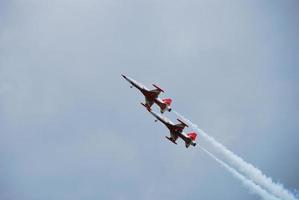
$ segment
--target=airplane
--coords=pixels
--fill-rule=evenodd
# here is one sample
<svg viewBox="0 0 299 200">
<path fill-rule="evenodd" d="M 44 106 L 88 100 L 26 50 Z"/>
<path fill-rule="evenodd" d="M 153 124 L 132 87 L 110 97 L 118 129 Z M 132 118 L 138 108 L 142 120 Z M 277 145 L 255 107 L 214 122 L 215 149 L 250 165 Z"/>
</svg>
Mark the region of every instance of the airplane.
<svg viewBox="0 0 299 200">
<path fill-rule="evenodd" d="M 196 146 L 195 140 L 196 140 L 197 135 L 195 132 L 185 133 L 183 131 L 184 128 L 189 126 L 188 125 L 179 119 L 177 119 L 179 123 L 177 124 L 175 124 L 168 119 L 154 112 L 150 109 L 149 109 L 144 105 L 151 114 L 156 118 L 155 121 L 156 123 L 158 120 L 160 121 L 169 129 L 170 133 L 170 137 L 165 136 L 166 138 L 175 144 L 177 144 L 176 141 L 179 137 L 185 142 L 185 146 L 187 149 L 190 145 L 195 146 Z"/>
<path fill-rule="evenodd" d="M 162 91 L 164 94 L 164 90 L 161 89 L 161 88 L 154 84 L 152 85 L 157 89 L 154 89 L 150 90 L 140 83 L 139 83 L 133 79 L 124 75 L 121 76 L 126 79 L 131 85 L 130 87 L 132 88 L 133 86 L 137 88 L 145 97 L 145 103 L 140 103 L 148 109 L 150 109 L 155 102 L 160 108 L 160 112 L 163 113 L 167 110 L 168 111 L 170 112 L 171 111 L 171 107 L 172 99 L 169 98 L 163 99 L 158 98 L 159 95 Z"/>
</svg>

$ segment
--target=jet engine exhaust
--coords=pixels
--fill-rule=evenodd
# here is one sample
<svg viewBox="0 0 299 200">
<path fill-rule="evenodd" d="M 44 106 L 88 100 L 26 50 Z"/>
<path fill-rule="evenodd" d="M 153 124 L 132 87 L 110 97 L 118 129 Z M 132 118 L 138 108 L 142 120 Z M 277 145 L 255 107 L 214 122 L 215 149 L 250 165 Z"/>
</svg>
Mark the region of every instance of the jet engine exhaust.
<svg viewBox="0 0 299 200">
<path fill-rule="evenodd" d="M 262 171 L 253 165 L 243 160 L 242 158 L 235 154 L 226 147 L 211 136 L 210 136 L 199 128 L 198 126 L 174 110 L 173 111 L 174 113 L 188 123 L 195 129 L 198 131 L 198 132 L 202 137 L 204 139 L 208 142 L 220 153 L 226 158 L 227 162 L 229 162 L 231 166 L 235 167 L 240 172 L 244 174 L 247 178 L 251 180 L 265 189 L 272 194 L 281 199 L 286 200 L 297 200 L 297 199 L 289 190 L 285 189 L 283 185 L 279 183 L 275 183 L 271 178 L 266 176 Z"/>
<path fill-rule="evenodd" d="M 241 174 L 236 170 L 227 164 L 223 161 L 218 158 L 207 150 L 199 145 L 198 145 L 200 149 L 204 151 L 206 153 L 222 166 L 225 169 L 229 172 L 236 178 L 241 181 L 244 186 L 246 187 L 252 192 L 258 195 L 264 199 L 265 200 L 278 200 L 280 199 L 276 197 L 269 193 L 251 180 L 247 179 L 244 175 Z"/>
</svg>

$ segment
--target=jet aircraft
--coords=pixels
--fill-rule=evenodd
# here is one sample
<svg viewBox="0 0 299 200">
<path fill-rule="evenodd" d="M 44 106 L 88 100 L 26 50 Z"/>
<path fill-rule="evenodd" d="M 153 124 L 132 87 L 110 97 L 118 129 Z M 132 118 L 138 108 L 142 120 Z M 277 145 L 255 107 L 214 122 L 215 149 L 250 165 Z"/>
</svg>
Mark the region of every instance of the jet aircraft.
<svg viewBox="0 0 299 200">
<path fill-rule="evenodd" d="M 177 144 L 176 141 L 179 137 L 185 142 L 185 145 L 187 149 L 190 145 L 195 146 L 196 146 L 195 140 L 196 140 L 197 135 L 195 132 L 185 133 L 183 131 L 184 128 L 189 126 L 188 125 L 179 119 L 177 119 L 179 123 L 177 124 L 175 124 L 168 119 L 154 112 L 150 109 L 149 109 L 145 106 L 150 113 L 156 118 L 155 122 L 160 121 L 169 129 L 170 133 L 170 137 L 165 136 L 166 138 L 175 144 Z"/>
<path fill-rule="evenodd" d="M 133 86 L 137 88 L 144 96 L 145 98 L 145 103 L 140 103 L 143 105 L 148 109 L 151 109 L 152 106 L 155 102 L 160 108 L 160 112 L 163 113 L 166 111 L 171 111 L 171 107 L 172 99 L 168 98 L 162 99 L 158 98 L 159 95 L 162 91 L 164 94 L 164 90 L 161 89 L 161 88 L 154 84 L 152 85 L 156 88 L 151 90 L 145 87 L 143 84 L 139 83 L 133 79 L 124 75 L 121 76 L 126 79 L 131 85 L 130 87 L 132 88 Z"/>
</svg>

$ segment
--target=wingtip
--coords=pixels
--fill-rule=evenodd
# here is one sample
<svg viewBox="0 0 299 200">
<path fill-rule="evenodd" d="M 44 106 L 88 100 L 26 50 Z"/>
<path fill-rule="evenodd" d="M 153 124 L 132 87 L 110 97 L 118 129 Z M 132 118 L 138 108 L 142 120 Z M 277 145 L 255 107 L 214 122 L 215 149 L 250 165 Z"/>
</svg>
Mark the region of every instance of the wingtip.
<svg viewBox="0 0 299 200">
<path fill-rule="evenodd" d="M 147 106 L 143 103 L 139 103 L 146 108 L 148 112 L 151 112 L 151 108 Z"/>
<path fill-rule="evenodd" d="M 187 127 L 189 127 L 188 124 L 187 124 L 181 120 L 177 118 L 177 120 L 183 124 Z"/>
<path fill-rule="evenodd" d="M 160 88 L 160 87 L 155 84 L 152 84 L 153 86 L 159 90 L 164 93 L 164 90 Z"/>
</svg>

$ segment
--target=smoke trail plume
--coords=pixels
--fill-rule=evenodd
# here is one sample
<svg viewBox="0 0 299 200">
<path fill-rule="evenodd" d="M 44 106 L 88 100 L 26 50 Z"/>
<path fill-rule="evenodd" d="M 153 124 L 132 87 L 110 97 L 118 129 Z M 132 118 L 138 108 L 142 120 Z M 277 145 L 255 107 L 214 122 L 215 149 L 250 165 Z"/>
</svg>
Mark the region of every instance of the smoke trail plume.
<svg viewBox="0 0 299 200">
<path fill-rule="evenodd" d="M 180 117 L 192 126 L 193 128 L 198 130 L 200 135 L 206 140 L 212 144 L 217 151 L 223 154 L 231 165 L 235 167 L 241 172 L 247 176 L 250 179 L 267 190 L 274 195 L 284 200 L 297 200 L 295 196 L 293 194 L 283 187 L 283 185 L 278 183 L 273 182 L 272 179 L 263 174 L 261 170 L 260 170 L 254 166 L 252 164 L 248 163 L 238 156 L 229 150 L 223 145 L 217 141 L 211 136 L 210 136 L 203 131 L 195 124 L 177 112 L 175 111 L 173 112 Z"/>
<path fill-rule="evenodd" d="M 252 192 L 259 195 L 260 196 L 265 200 L 279 200 L 278 198 L 269 193 L 258 185 L 256 184 L 252 181 L 248 179 L 233 168 L 221 160 L 204 148 L 198 145 L 200 149 L 201 148 L 204 151 L 211 157 L 215 160 L 223 167 L 227 170 L 236 178 L 240 180 L 243 184 L 245 186 Z"/>
</svg>

